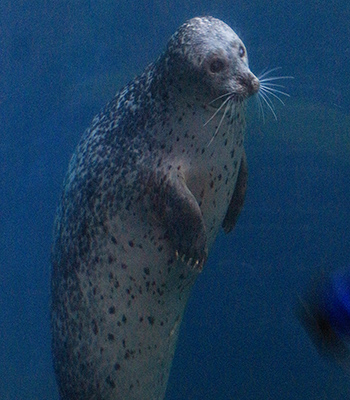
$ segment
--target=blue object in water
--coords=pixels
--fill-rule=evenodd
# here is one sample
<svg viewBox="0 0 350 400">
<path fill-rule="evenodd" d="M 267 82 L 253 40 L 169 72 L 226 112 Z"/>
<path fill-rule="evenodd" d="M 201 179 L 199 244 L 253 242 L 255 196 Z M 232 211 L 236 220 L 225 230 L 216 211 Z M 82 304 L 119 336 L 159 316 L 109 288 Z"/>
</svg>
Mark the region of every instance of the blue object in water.
<svg viewBox="0 0 350 400">
<path fill-rule="evenodd" d="M 328 317 L 330 325 L 336 332 L 339 336 L 350 336 L 350 270 L 345 273 L 335 272 L 330 278 L 329 283 L 325 289 L 323 294 L 324 298 L 323 303 L 324 303 L 325 313 Z"/>
<path fill-rule="evenodd" d="M 337 271 L 325 278 L 323 278 L 304 295 L 299 298 L 299 303 L 297 313 L 299 319 L 315 345 L 320 354 L 329 358 L 348 368 L 350 365 L 350 269 L 345 271 Z"/>
</svg>

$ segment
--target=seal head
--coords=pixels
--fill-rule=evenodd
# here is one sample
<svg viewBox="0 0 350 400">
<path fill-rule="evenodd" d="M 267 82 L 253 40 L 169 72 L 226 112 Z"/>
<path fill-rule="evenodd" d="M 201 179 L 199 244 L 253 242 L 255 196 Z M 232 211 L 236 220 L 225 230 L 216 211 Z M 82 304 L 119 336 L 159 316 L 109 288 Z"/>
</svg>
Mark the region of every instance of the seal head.
<svg viewBox="0 0 350 400">
<path fill-rule="evenodd" d="M 198 96 L 205 101 L 212 100 L 216 97 L 224 94 L 231 93 L 241 100 L 259 91 L 259 81 L 250 71 L 248 65 L 247 51 L 243 43 L 233 30 L 221 21 L 208 16 L 208 18 L 194 18 L 183 25 L 172 37 L 169 42 L 164 56 L 167 69 L 172 77 L 177 77 L 178 82 L 185 81 L 189 92 Z M 183 84 L 178 87 L 183 88 Z"/>
</svg>

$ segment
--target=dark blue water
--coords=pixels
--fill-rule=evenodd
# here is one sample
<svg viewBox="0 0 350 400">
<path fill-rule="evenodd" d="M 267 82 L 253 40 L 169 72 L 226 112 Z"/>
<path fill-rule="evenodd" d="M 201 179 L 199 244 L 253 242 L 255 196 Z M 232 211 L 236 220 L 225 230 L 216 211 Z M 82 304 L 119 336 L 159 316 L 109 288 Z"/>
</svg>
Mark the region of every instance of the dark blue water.
<svg viewBox="0 0 350 400">
<path fill-rule="evenodd" d="M 121 86 L 138 73 L 159 54 L 167 39 L 185 19 L 199 15 L 210 14 L 224 20 L 242 37 L 248 49 L 251 69 L 257 74 L 266 68 L 283 67 L 277 73 L 294 76 L 294 81 L 286 80 L 286 91 L 292 95 L 284 107 L 276 102 L 277 122 L 269 112 L 264 125 L 252 106 L 246 145 L 249 167 L 249 187 L 245 207 L 234 233 L 228 236 L 220 235 L 203 273 L 198 280 L 188 306 L 169 383 L 167 400 L 234 399 L 246 400 L 281 399 L 345 399 L 350 397 L 350 376 L 320 357 L 296 319 L 294 309 L 297 297 L 320 270 L 332 270 L 349 265 L 350 255 L 350 178 L 350 44 L 350 3 L 346 1 L 268 1 L 203 1 L 198 5 L 183 1 L 90 1 L 2 0 L 0 4 L 0 366 L 0 400 L 58 399 L 51 365 L 49 325 L 48 321 L 51 229 L 62 183 L 69 159 L 80 136 L 93 117 Z"/>
</svg>

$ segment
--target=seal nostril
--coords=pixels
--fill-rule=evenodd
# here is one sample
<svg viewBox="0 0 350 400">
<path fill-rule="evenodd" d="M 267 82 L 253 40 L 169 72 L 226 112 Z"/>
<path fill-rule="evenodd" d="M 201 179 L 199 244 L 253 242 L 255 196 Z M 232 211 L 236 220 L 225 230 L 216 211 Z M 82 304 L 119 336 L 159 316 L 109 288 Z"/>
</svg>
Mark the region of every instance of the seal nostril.
<svg viewBox="0 0 350 400">
<path fill-rule="evenodd" d="M 258 79 L 252 74 L 248 74 L 250 75 L 245 75 L 238 77 L 237 82 L 245 88 L 246 90 L 247 95 L 251 95 L 258 92 L 260 87 L 260 83 Z"/>
<path fill-rule="evenodd" d="M 252 81 L 252 83 L 253 93 L 257 93 L 259 91 L 260 87 L 260 81 L 255 77 Z"/>
<path fill-rule="evenodd" d="M 258 92 L 260 87 L 260 83 L 258 79 L 252 74 L 250 75 L 246 75 L 239 77 L 238 82 L 239 83 L 244 87 L 247 89 L 247 94 L 250 95 L 254 94 Z"/>
</svg>

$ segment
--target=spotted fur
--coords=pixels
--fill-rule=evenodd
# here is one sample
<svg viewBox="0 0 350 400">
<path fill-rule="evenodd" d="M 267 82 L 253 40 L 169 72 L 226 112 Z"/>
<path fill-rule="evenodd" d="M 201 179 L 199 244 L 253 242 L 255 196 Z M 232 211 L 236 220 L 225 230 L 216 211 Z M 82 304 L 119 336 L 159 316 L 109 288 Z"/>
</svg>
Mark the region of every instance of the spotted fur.
<svg viewBox="0 0 350 400">
<path fill-rule="evenodd" d="M 189 20 L 172 36 L 164 53 L 139 76 L 121 90 L 93 121 L 91 126 L 84 134 L 70 163 L 56 220 L 52 257 L 52 349 L 61 400 L 160 400 L 164 397 L 181 321 L 191 289 L 207 258 L 208 253 L 221 226 L 228 232 L 233 228 L 243 203 L 246 181 L 246 165 L 243 147 L 244 129 L 244 99 L 258 90 L 258 79 L 250 72 L 243 43 L 225 23 L 210 16 Z M 231 92 L 230 111 L 224 117 L 222 112 L 211 120 L 220 97 Z M 221 118 L 222 124 L 213 138 Z"/>
</svg>

